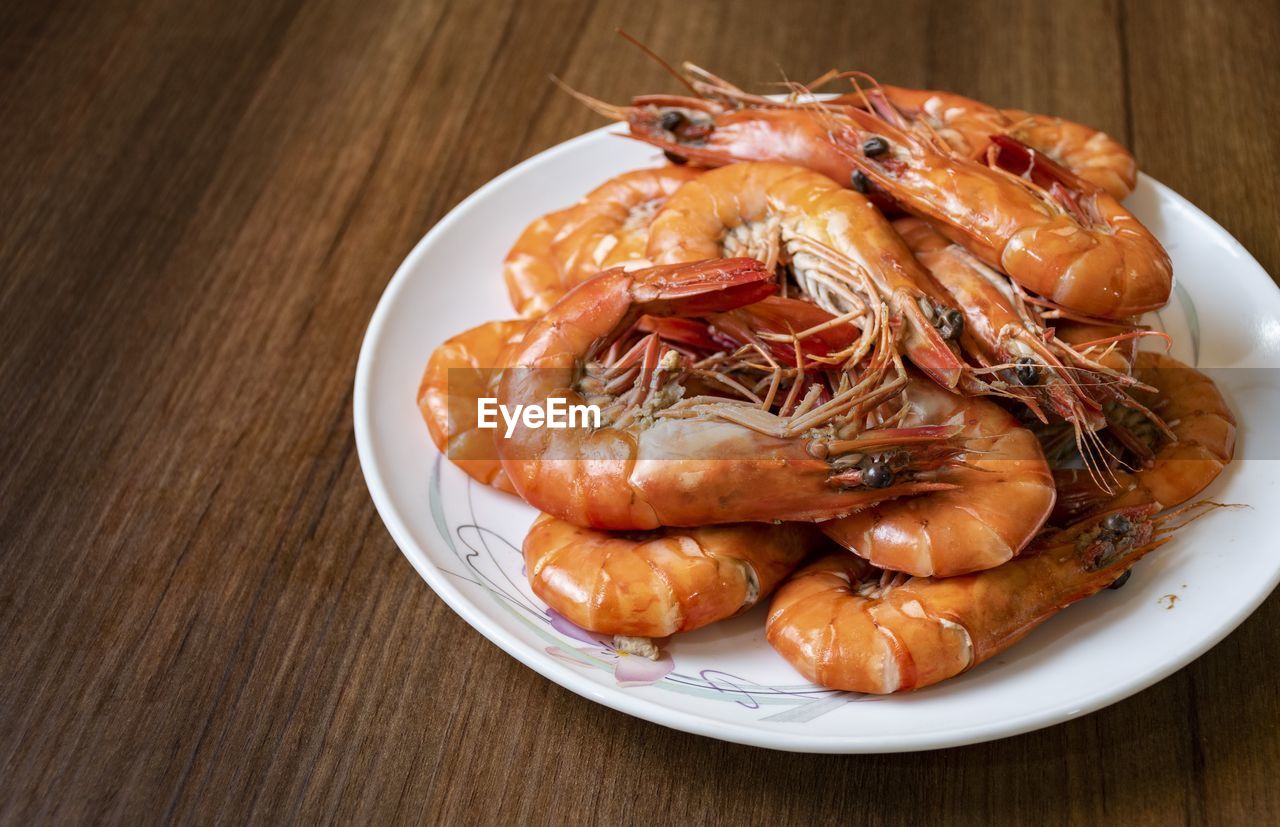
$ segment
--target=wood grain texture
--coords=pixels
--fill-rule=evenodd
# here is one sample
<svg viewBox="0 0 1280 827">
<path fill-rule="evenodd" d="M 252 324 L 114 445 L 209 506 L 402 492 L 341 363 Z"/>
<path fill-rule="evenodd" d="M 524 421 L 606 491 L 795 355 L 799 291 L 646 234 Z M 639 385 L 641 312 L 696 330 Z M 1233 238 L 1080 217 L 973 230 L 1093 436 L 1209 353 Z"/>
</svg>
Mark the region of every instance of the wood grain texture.
<svg viewBox="0 0 1280 827">
<path fill-rule="evenodd" d="M 380 525 L 364 487 L 352 441 L 351 384 L 360 337 L 385 282 L 417 238 L 467 193 L 514 163 L 600 122 L 546 82 L 548 72 L 607 100 L 672 86 L 660 69 L 611 35 L 621 25 L 657 50 L 756 84 L 854 65 L 901 84 L 943 86 L 1002 104 L 1053 112 L 1092 123 L 1132 143 L 1144 168 L 1211 213 L 1273 273 L 1280 273 L 1280 95 L 1280 9 L 1273 0 L 1218 2 L 786 3 L 621 3 L 410 0 L 94 0 L 18 0 L 0 5 L 0 388 L 0 652 L 0 816 L 5 821 L 209 822 L 352 821 L 867 823 L 1280 823 L 1279 603 L 1273 598 L 1210 654 L 1138 696 L 1062 726 L 995 743 L 917 755 L 826 757 L 777 754 L 668 731 L 589 703 L 530 672 L 469 629 L 419 580 Z"/>
</svg>

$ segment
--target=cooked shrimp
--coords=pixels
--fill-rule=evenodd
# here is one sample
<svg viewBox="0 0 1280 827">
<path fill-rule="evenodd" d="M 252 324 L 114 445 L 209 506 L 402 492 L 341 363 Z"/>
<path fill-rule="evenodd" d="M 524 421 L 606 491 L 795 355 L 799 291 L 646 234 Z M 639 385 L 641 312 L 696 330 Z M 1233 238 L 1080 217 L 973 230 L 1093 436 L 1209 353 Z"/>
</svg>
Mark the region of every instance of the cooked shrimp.
<svg viewBox="0 0 1280 827">
<path fill-rule="evenodd" d="M 857 106 L 872 104 L 879 114 L 902 126 L 910 124 L 940 137 L 956 152 L 973 160 L 983 161 L 987 156 L 993 135 L 1008 135 L 1061 164 L 1080 178 L 1104 189 L 1118 200 L 1126 197 L 1136 184 L 1137 167 L 1133 155 L 1119 143 L 1103 132 L 1064 119 L 1016 110 L 1001 110 L 977 100 L 950 92 L 912 89 L 874 83 L 865 93 L 845 95 L 822 102 L 826 106 L 846 104 Z M 830 73 L 817 83 L 859 73 Z M 880 95 L 888 105 L 876 106 Z M 894 120 L 895 114 L 907 123 Z"/>
<path fill-rule="evenodd" d="M 663 528 L 645 532 L 614 533 L 584 528 L 544 514 L 535 521 L 524 542 L 523 553 L 529 581 L 535 593 L 553 609 L 584 629 L 603 634 L 653 638 L 689 631 L 746 611 L 768 596 L 823 539 L 810 524 L 743 524 L 679 529 Z"/>
<path fill-rule="evenodd" d="M 802 166 L 840 181 L 847 181 L 857 168 L 843 151 L 829 139 L 825 124 L 807 115 L 775 107 L 741 108 L 697 97 L 661 95 L 638 96 L 630 106 L 614 106 L 565 87 L 572 96 L 606 117 L 628 124 L 631 136 L 661 149 L 682 161 L 704 167 L 713 168 L 740 162 L 765 161 Z"/>
<path fill-rule="evenodd" d="M 606 116 L 629 122 L 632 136 L 707 166 L 754 160 L 783 160 L 810 167 L 865 192 L 883 193 L 907 211 L 939 222 L 948 236 L 1031 291 L 1072 310 L 1112 320 L 1156 309 L 1167 301 L 1172 283 L 1172 266 L 1167 254 L 1152 234 L 1107 191 L 1086 182 L 1005 133 L 992 138 L 987 164 L 966 159 L 944 141 L 890 122 L 868 109 L 817 102 L 780 103 L 746 93 L 704 72 L 710 80 L 694 81 L 694 88 L 715 100 L 641 96 L 629 107 L 616 107 L 578 94 L 579 99 Z M 842 152 L 848 164 L 833 160 Z"/>
<path fill-rule="evenodd" d="M 1062 498 L 1055 519 L 1069 519 L 1107 507 L 1154 504 L 1167 509 L 1186 503 L 1206 488 L 1234 458 L 1236 421 L 1220 391 L 1208 376 L 1170 357 L 1159 353 L 1143 351 L 1136 356 L 1135 377 L 1154 391 L 1136 391 L 1135 396 L 1165 420 L 1172 437 L 1156 429 L 1147 420 L 1124 409 L 1111 410 L 1112 432 L 1120 432 L 1122 445 L 1132 450 L 1134 470 L 1116 470 L 1114 496 L 1083 472 L 1068 470 L 1055 472 Z"/>
<path fill-rule="evenodd" d="M 1054 506 L 1055 492 L 1052 475 L 1034 435 L 1005 410 L 990 401 L 952 394 L 928 382 L 916 380 L 909 389 L 910 413 L 902 422 L 905 427 L 920 423 L 957 427 L 966 451 L 933 476 L 949 484 L 949 488 L 884 502 L 845 517 L 820 524 L 824 532 L 836 542 L 879 567 L 916 575 L 946 577 L 996 567 L 1018 554 L 1044 524 Z"/>
<path fill-rule="evenodd" d="M 431 437 L 437 448 L 457 466 L 477 481 L 510 492 L 515 492 L 502 468 L 496 452 L 492 431 L 477 428 L 477 400 L 481 397 L 494 397 L 504 354 L 529 330 L 530 321 L 517 320 L 488 322 L 451 338 L 438 347 L 430 357 L 418 390 L 418 405 Z"/>
<path fill-rule="evenodd" d="M 957 675 L 1008 649 L 1041 623 L 1064 608 L 1111 585 L 1146 554 L 1163 544 L 1177 526 L 1153 517 L 1155 506 L 1121 509 L 1038 539 L 1026 553 L 995 568 L 975 574 L 948 578 L 908 577 L 880 571 L 855 555 L 831 553 L 799 571 L 780 587 L 772 602 L 767 625 L 767 640 L 806 678 L 828 688 L 880 694 L 919 689 Z"/>
<path fill-rule="evenodd" d="M 1124 318 L 1161 307 L 1168 299 L 1172 283 L 1172 265 L 1166 252 L 1152 234 L 1109 193 L 1086 184 L 1084 189 L 1071 173 L 1003 135 L 992 138 L 999 168 L 993 168 L 956 156 L 950 149 L 895 126 L 870 112 L 848 107 L 848 121 L 839 125 L 836 139 L 846 147 L 864 175 L 912 213 L 935 221 L 941 231 L 990 266 L 1000 269 L 1025 288 L 1071 310 L 1108 319 Z"/>
<path fill-rule="evenodd" d="M 964 315 L 965 323 L 960 342 L 964 351 L 977 360 L 994 391 L 1025 403 L 1041 421 L 1049 422 L 1046 414 L 1072 425 L 1076 448 L 1088 467 L 1105 481 L 1106 450 L 1094 433 L 1106 425 L 1103 402 L 1114 402 L 1145 413 L 1160 427 L 1164 425 L 1125 391 L 1141 384 L 1126 371 L 1116 370 L 1059 340 L 1045 327 L 1038 312 L 1006 277 L 988 268 L 960 246 L 951 243 L 926 222 L 912 217 L 895 220 L 894 226 L 955 307 Z M 1133 330 L 1108 337 L 1114 343 L 1143 336 L 1147 331 Z"/>
<path fill-rule="evenodd" d="M 568 212 L 564 227 L 552 244 L 553 253 L 560 263 L 565 290 L 606 269 L 616 266 L 625 266 L 632 270 L 648 264 L 645 255 L 649 226 L 660 207 L 682 186 L 700 176 L 701 170 L 679 166 L 637 170 L 620 175 L 599 186 Z"/>
<path fill-rule="evenodd" d="M 828 519 L 889 497 L 944 487 L 928 479 L 955 453 L 948 427 L 873 428 L 848 438 L 819 430 L 852 404 L 844 394 L 819 407 L 806 400 L 784 419 L 753 403 L 718 397 L 681 398 L 685 389 L 676 381 L 685 362 L 676 351 L 662 352 L 653 338 L 628 350 L 635 358 L 621 360 L 621 369 L 636 372 L 629 390 L 620 394 L 619 365 L 600 366 L 596 358 L 643 313 L 658 316 L 700 315 L 731 310 L 762 298 L 775 290 L 773 273 L 751 258 L 661 266 L 638 271 L 609 270 L 572 290 L 534 326 L 508 360 L 497 395 L 502 405 L 543 405 L 554 396 L 571 405 L 595 399 L 602 409 L 602 428 L 536 429 L 518 423 L 509 439 L 496 440 L 503 467 L 520 495 L 533 506 L 578 525 L 611 529 L 647 529 L 665 525 L 687 526 L 729 522 Z M 860 464 L 869 454 L 894 451 L 895 468 Z"/>
<path fill-rule="evenodd" d="M 884 117 L 890 118 L 899 126 L 939 137 L 957 154 L 976 160 L 984 160 L 991 135 L 1004 132 L 1011 122 L 999 109 L 974 99 L 950 92 L 907 88 L 872 82 L 866 91 L 844 94 L 822 102 L 827 106 L 851 106 L 863 108 L 871 107 Z M 837 78 L 862 77 L 860 72 L 831 72 L 809 86 L 815 89 Z"/>
<path fill-rule="evenodd" d="M 875 336 L 875 311 L 882 302 L 905 322 L 903 349 L 913 362 L 943 386 L 955 387 L 963 377 L 964 364 L 939 330 L 948 310 L 924 290 L 929 277 L 877 209 L 862 196 L 813 171 L 795 166 L 770 163 L 741 163 L 714 170 L 680 190 L 657 215 L 649 232 L 648 257 L 660 263 L 696 260 L 726 254 L 750 254 L 771 265 L 785 258 L 803 294 L 828 311 L 856 319 L 867 336 Z"/>
<path fill-rule="evenodd" d="M 575 205 L 540 218 L 529 225 L 508 254 L 504 267 L 504 275 L 513 304 L 522 317 L 535 317 L 543 313 L 570 288 L 604 269 L 616 266 L 638 268 L 648 263 L 644 258 L 649 225 L 658 208 L 681 186 L 699 175 L 700 170 L 676 166 L 635 170 L 612 178 L 589 193 Z"/>
<path fill-rule="evenodd" d="M 695 90 L 725 106 L 736 106 L 753 109 L 772 108 L 837 111 L 846 106 L 869 108 L 895 125 L 944 140 L 953 152 L 979 162 L 987 159 L 993 137 L 1008 136 L 1056 162 L 1090 185 L 1100 187 L 1117 199 L 1124 199 L 1136 185 L 1137 167 L 1133 155 L 1113 138 L 1095 129 L 1057 117 L 1010 109 L 998 109 L 982 102 L 949 92 L 882 85 L 862 72 L 830 72 L 807 86 L 792 87 L 806 93 L 839 78 L 861 78 L 871 82 L 869 89 L 816 101 L 799 101 L 792 97 L 783 102 L 751 95 L 701 68 L 685 63 L 685 71 Z M 818 139 L 819 153 L 830 152 Z M 751 119 L 738 109 L 739 120 Z"/>
<path fill-rule="evenodd" d="M 1005 133 L 1060 163 L 1081 178 L 1105 190 L 1115 198 L 1122 199 L 1132 192 L 1137 183 L 1137 165 L 1133 156 L 1125 147 L 1105 133 L 1084 125 L 1056 117 L 1006 109 L 1001 112 L 1012 121 Z"/>
<path fill-rule="evenodd" d="M 542 216 L 528 225 L 506 256 L 503 267 L 503 274 L 512 306 L 522 318 L 536 318 L 545 312 L 564 292 L 560 263 L 553 257 L 552 246 L 556 235 L 562 228 L 572 207 Z"/>
</svg>

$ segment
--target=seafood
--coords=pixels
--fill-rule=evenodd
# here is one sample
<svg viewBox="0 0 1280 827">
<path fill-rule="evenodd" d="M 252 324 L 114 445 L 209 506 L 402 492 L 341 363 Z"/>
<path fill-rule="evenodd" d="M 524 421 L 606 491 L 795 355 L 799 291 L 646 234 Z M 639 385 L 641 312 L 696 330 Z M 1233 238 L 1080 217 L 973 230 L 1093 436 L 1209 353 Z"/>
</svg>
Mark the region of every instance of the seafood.
<svg viewBox="0 0 1280 827">
<path fill-rule="evenodd" d="M 853 325 L 809 302 L 780 296 L 772 296 L 747 307 L 709 317 L 711 332 L 727 344 L 740 344 L 758 338 L 764 341 L 772 354 L 787 364 L 794 364 L 801 355 L 815 364 L 832 364 L 849 354 L 861 339 L 861 332 Z"/>
<path fill-rule="evenodd" d="M 520 235 L 502 263 L 502 277 L 507 285 L 507 293 L 517 314 L 529 320 L 541 316 L 564 293 L 563 280 L 560 275 L 560 264 L 551 253 L 551 246 L 573 207 L 536 218 Z"/>
<path fill-rule="evenodd" d="M 863 174 L 911 213 L 934 221 L 942 232 L 990 266 L 1000 269 L 1023 287 L 1073 311 L 1109 319 L 1126 318 L 1166 304 L 1172 285 L 1172 267 L 1169 257 L 1155 237 L 1109 193 L 1080 181 L 1073 174 L 1004 135 L 991 140 L 999 154 L 994 168 L 958 156 L 939 140 L 927 140 L 868 111 L 846 108 L 848 123 L 839 125 L 836 140 L 845 146 Z"/>
<path fill-rule="evenodd" d="M 628 124 L 631 136 L 657 147 L 685 163 L 711 168 L 742 162 L 763 161 L 802 166 L 838 181 L 848 181 L 857 168 L 845 152 L 830 139 L 826 124 L 806 111 L 774 106 L 768 98 L 761 98 L 765 106 L 743 107 L 698 96 L 649 95 L 635 97 L 630 106 L 615 106 L 562 86 L 571 95 L 604 117 Z"/>
<path fill-rule="evenodd" d="M 557 235 L 552 245 L 553 254 L 561 264 L 562 276 L 567 289 L 612 266 L 642 266 L 648 263 L 645 257 L 649 225 L 663 204 L 685 184 L 697 178 L 702 170 L 679 166 L 637 170 L 617 176 L 594 190 L 569 212 L 564 227 Z"/>
<path fill-rule="evenodd" d="M 1051 320 L 1053 335 L 1091 361 L 1095 361 L 1107 369 L 1132 376 L 1140 338 L 1146 335 L 1162 335 L 1150 331 L 1133 319 L 1111 322 L 1091 321 L 1063 318 Z"/>
<path fill-rule="evenodd" d="M 514 494 L 514 489 L 503 471 L 495 450 L 492 432 L 477 428 L 477 399 L 494 395 L 504 355 L 510 346 L 519 342 L 530 326 L 528 320 L 487 322 L 451 338 L 438 347 L 430 357 L 418 390 L 418 405 L 431 437 L 437 448 L 457 466 L 477 481 Z"/>
<path fill-rule="evenodd" d="M 814 117 L 814 112 L 839 112 L 845 107 L 870 108 L 872 90 L 916 129 L 942 138 L 955 153 L 979 162 L 986 159 L 992 135 L 1007 135 L 1064 166 L 1081 179 L 1122 200 L 1135 188 L 1137 173 L 1136 161 L 1126 148 L 1105 133 L 1065 119 L 1013 109 L 1000 109 L 976 100 L 945 91 L 916 89 L 880 84 L 860 72 L 830 72 L 806 86 L 792 86 L 795 91 L 809 92 L 839 78 L 862 77 L 871 81 L 871 90 L 815 100 L 791 98 L 780 100 L 750 94 L 699 67 L 686 63 L 680 76 L 695 96 L 638 96 L 630 106 L 613 106 L 572 90 L 574 96 L 608 118 L 628 123 L 632 136 L 658 146 L 684 160 L 710 167 L 741 161 L 774 161 L 805 166 L 839 181 L 850 180 L 857 168 L 832 142 L 826 117 Z"/>
<path fill-rule="evenodd" d="M 1105 133 L 1075 122 L 1055 117 L 1007 109 L 1002 113 L 1013 122 L 1005 133 L 1031 148 L 1062 164 L 1082 179 L 1101 188 L 1117 199 L 1123 199 L 1135 188 L 1137 180 L 1137 165 L 1133 156 L 1125 147 Z"/>
<path fill-rule="evenodd" d="M 628 107 L 612 106 L 579 94 L 578 98 L 608 117 L 628 122 L 633 136 L 707 167 L 752 160 L 785 161 L 810 167 L 865 192 L 873 186 L 907 211 L 939 222 L 948 236 L 1032 291 L 1071 310 L 1108 319 L 1128 317 L 1160 307 L 1167 301 L 1172 283 L 1172 263 L 1158 241 L 1111 193 L 1085 180 L 1008 134 L 990 136 L 986 163 L 970 160 L 937 135 L 917 129 L 891 105 L 878 107 L 876 94 L 858 93 L 866 108 L 840 103 L 801 101 L 780 102 L 749 94 L 695 67 L 689 67 L 691 89 L 704 97 L 639 97 Z"/>
<path fill-rule="evenodd" d="M 827 555 L 797 572 L 778 591 L 771 604 L 767 627 L 767 640 L 806 678 L 829 688 L 880 694 L 918 689 L 955 676 L 1004 651 L 1058 611 L 1113 584 L 1143 556 L 1163 544 L 1177 526 L 1153 517 L 1154 505 L 1115 510 L 1037 539 L 1030 550 L 998 567 L 975 574 L 946 578 L 912 577 L 880 571 L 857 556 L 839 552 Z"/>
<path fill-rule="evenodd" d="M 876 566 L 919 576 L 947 577 L 996 567 L 1018 554 L 1044 524 L 1055 504 L 1054 480 L 1033 433 L 1018 425 L 1014 416 L 988 400 L 956 395 L 917 379 L 909 388 L 910 412 L 901 424 L 908 427 L 918 423 L 956 426 L 966 451 L 934 474 L 935 481 L 949 484 L 947 488 L 883 502 L 842 518 L 822 523 L 820 528 L 833 540 Z"/>
<path fill-rule="evenodd" d="M 1137 351 L 1143 337 L 1166 336 L 1140 324 L 1140 314 L 1166 303 L 1172 284 L 1171 261 L 1157 240 L 1120 203 L 1137 181 L 1133 155 L 1102 132 L 1054 117 L 997 108 L 952 93 L 884 86 L 860 72 L 834 72 L 780 100 L 751 94 L 689 63 L 677 75 L 689 96 L 640 96 L 623 108 L 571 93 L 665 153 L 672 166 L 628 172 L 528 226 L 506 258 L 504 278 L 521 320 L 489 323 L 452 338 L 433 353 L 419 387 L 418 404 L 435 444 L 473 478 L 517 495 L 540 512 L 522 546 L 530 587 L 559 617 L 612 640 L 617 652 L 659 658 L 658 639 L 738 615 L 773 593 L 765 636 L 805 677 L 831 688 L 873 693 L 909 691 L 948 679 L 1006 650 L 1055 612 L 1106 587 L 1123 585 L 1133 564 L 1213 503 L 1188 505 L 1233 459 L 1236 422 L 1211 379 L 1166 356 Z M 809 89 L 838 78 L 852 81 L 853 93 L 818 100 Z M 503 426 L 490 429 L 489 407 L 500 410 Z"/>
<path fill-rule="evenodd" d="M 1089 475 L 1072 469 L 1054 472 L 1061 495 L 1055 519 L 1068 520 L 1105 508 L 1155 503 L 1164 509 L 1179 506 L 1202 492 L 1233 459 L 1237 424 L 1223 396 L 1208 376 L 1164 354 L 1145 351 L 1136 354 L 1135 375 L 1149 390 L 1134 393 L 1168 423 L 1168 435 L 1151 426 L 1150 422 L 1123 409 L 1111 410 L 1111 431 L 1123 433 L 1122 446 L 1132 449 L 1134 470 L 1116 469 L 1112 494 Z"/>
<path fill-rule="evenodd" d="M 771 267 L 784 258 L 805 296 L 828 311 L 857 321 L 866 336 L 875 337 L 878 305 L 885 304 L 905 323 L 903 349 L 915 364 L 944 386 L 955 387 L 963 377 L 965 365 L 938 328 L 943 327 L 947 309 L 923 288 L 929 278 L 888 223 L 868 200 L 814 171 L 791 165 L 768 163 L 740 163 L 714 170 L 683 188 L 667 202 L 650 227 L 648 258 L 659 263 L 699 260 L 725 253 L 754 255 Z"/>
<path fill-rule="evenodd" d="M 702 315 L 733 310 L 771 294 L 776 288 L 773 273 L 755 260 L 742 258 L 659 266 L 637 271 L 610 270 L 576 287 L 535 324 L 510 357 L 497 394 L 502 405 L 540 404 L 554 396 L 576 405 L 589 398 L 600 402 L 603 426 L 596 429 L 541 429 L 517 426 L 509 439 L 496 440 L 503 467 L 518 493 L 534 507 L 578 525 L 614 530 L 773 520 L 816 521 L 844 514 L 885 498 L 947 487 L 927 479 L 953 455 L 952 427 L 875 428 L 844 439 L 815 432 L 837 412 L 849 410 L 842 396 L 817 407 L 803 401 L 789 418 L 780 417 L 752 403 L 718 397 L 682 398 L 685 389 L 676 381 L 684 361 L 676 350 L 661 352 L 659 339 L 647 337 L 625 353 L 619 364 L 601 366 L 595 358 L 640 316 Z M 899 466 L 895 471 L 854 463 L 875 452 L 894 451 Z M 617 393 L 619 369 L 637 373 L 629 391 Z"/>
<path fill-rule="evenodd" d="M 521 317 L 532 318 L 541 315 L 570 288 L 602 270 L 621 265 L 643 266 L 648 226 L 660 205 L 683 184 L 697 177 L 700 170 L 676 166 L 626 172 L 602 184 L 573 206 L 541 217 L 529 225 L 508 254 L 504 264 L 504 277 L 513 306 Z"/>
<path fill-rule="evenodd" d="M 596 633 L 653 638 L 692 630 L 745 611 L 766 597 L 823 539 L 811 525 L 791 523 L 778 525 L 742 524 L 680 529 L 663 528 L 645 532 L 612 533 L 584 528 L 544 514 L 533 523 L 522 549 L 532 590 L 551 607 L 577 625 Z"/>
<path fill-rule="evenodd" d="M 951 243 L 926 222 L 912 217 L 895 220 L 894 227 L 966 320 L 960 339 L 963 350 L 980 364 L 976 371 L 989 377 L 988 384 L 996 394 L 1014 398 L 1026 405 L 1041 421 L 1049 421 L 1046 414 L 1071 424 L 1078 453 L 1093 472 L 1105 479 L 1106 450 L 1095 433 L 1107 425 L 1103 410 L 1104 402 L 1113 402 L 1146 414 L 1159 428 L 1164 425 L 1126 392 L 1141 384 L 1126 370 L 1120 370 L 1091 357 L 1093 348 L 1076 349 L 1056 338 L 1043 323 L 1038 312 L 1006 277 L 988 268 L 960 246 Z M 1147 331 L 1131 330 L 1108 337 L 1108 343 L 1116 345 L 1142 337 Z"/>
<path fill-rule="evenodd" d="M 1082 179 L 1105 190 L 1117 199 L 1123 199 L 1134 189 L 1137 175 L 1136 161 L 1128 150 L 1105 133 L 1068 120 L 1011 109 L 999 109 L 968 97 L 945 91 L 921 90 L 876 83 L 872 80 L 868 90 L 822 101 L 825 106 L 851 105 L 864 107 L 869 104 L 884 117 L 895 119 L 899 124 L 941 137 L 954 152 L 976 161 L 986 160 L 992 136 L 1005 135 L 1054 160 Z M 809 87 L 814 89 L 831 80 L 861 73 L 828 73 Z M 876 96 L 883 98 L 883 105 L 877 105 Z"/>
</svg>

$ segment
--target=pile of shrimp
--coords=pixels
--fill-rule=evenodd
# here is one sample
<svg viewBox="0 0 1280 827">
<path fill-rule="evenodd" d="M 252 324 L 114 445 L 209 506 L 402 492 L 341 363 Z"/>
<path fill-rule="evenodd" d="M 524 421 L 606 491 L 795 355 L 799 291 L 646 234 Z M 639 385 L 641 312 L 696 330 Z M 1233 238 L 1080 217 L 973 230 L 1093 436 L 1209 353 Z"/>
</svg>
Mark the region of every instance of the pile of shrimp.
<svg viewBox="0 0 1280 827">
<path fill-rule="evenodd" d="M 606 180 L 576 203 L 532 222 L 507 254 L 503 274 L 514 314 L 454 336 L 432 353 L 418 392 L 419 406 L 435 446 L 475 480 L 521 498 L 540 512 L 522 546 L 530 588 L 558 614 L 633 653 L 655 657 L 668 638 L 738 615 L 767 600 L 766 638 L 798 672 L 825 687 L 873 694 L 914 690 L 954 676 L 1005 650 L 1067 605 L 1126 581 L 1134 564 L 1208 507 L 1198 498 L 1233 458 L 1236 422 L 1210 378 L 1152 348 L 1171 343 L 1140 319 L 1169 300 L 1173 266 L 1160 243 L 1122 203 L 1138 181 L 1134 156 L 1103 132 L 1056 117 L 996 107 L 952 93 L 887 86 L 860 72 L 833 72 L 784 96 L 757 96 L 688 63 L 677 75 L 687 95 L 642 95 L 622 107 L 570 92 L 664 154 L 666 163 Z M 518 420 L 506 431 L 479 428 L 476 402 L 484 396 L 508 407 L 542 405 L 556 397 L 598 409 L 602 418 L 588 426 L 548 429 Z"/>
</svg>

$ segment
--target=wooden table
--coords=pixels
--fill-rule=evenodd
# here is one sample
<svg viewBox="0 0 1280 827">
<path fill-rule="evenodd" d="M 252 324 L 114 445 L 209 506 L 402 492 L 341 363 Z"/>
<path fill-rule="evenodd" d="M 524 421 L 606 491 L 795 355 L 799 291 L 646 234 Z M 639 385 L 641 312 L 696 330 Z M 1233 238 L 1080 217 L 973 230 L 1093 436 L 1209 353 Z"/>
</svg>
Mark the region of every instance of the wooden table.
<svg viewBox="0 0 1280 827">
<path fill-rule="evenodd" d="M 436 598 L 400 555 L 375 514 L 360 473 L 352 437 L 351 390 L 358 345 L 379 293 L 411 245 L 461 197 L 516 162 L 601 122 L 548 83 L 548 72 L 607 100 L 674 87 L 661 69 L 611 34 L 620 24 L 657 50 L 756 84 L 855 65 L 901 85 L 944 86 L 997 103 L 1065 115 L 1103 128 L 1133 146 L 1145 169 L 1202 207 L 1280 274 L 1280 7 L 1274 2 L 925 3 L 697 3 L 356 0 L 14 0 L 0 7 L 0 307 L 0 462 L 0 652 L 0 810 L 7 822 L 368 820 L 837 822 L 1228 823 L 1280 821 L 1279 601 L 1272 599 L 1209 655 L 1138 696 L 1068 724 L 996 743 L 910 756 L 826 757 L 777 754 L 669 731 L 592 704 L 544 680 L 483 640 Z"/>
</svg>

